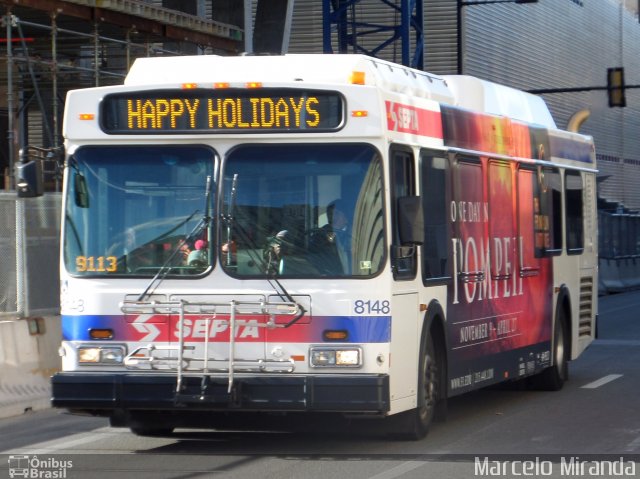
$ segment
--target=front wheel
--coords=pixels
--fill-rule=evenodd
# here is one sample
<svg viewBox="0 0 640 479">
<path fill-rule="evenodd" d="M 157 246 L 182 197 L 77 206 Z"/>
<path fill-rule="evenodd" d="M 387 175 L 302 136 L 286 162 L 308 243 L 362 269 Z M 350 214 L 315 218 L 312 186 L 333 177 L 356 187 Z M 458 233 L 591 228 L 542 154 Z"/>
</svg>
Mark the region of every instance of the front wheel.
<svg viewBox="0 0 640 479">
<path fill-rule="evenodd" d="M 129 417 L 126 423 L 132 433 L 138 436 L 151 437 L 159 437 L 170 436 L 174 430 L 174 425 L 164 420 L 156 415 L 133 415 L 133 417 Z"/>
<path fill-rule="evenodd" d="M 409 411 L 404 412 L 391 419 L 395 421 L 394 436 L 407 440 L 418 440 L 425 437 L 436 415 L 436 409 L 440 398 L 441 390 L 438 359 L 432 335 L 428 334 L 424 344 L 419 367 L 418 396 L 418 407 Z"/>
</svg>

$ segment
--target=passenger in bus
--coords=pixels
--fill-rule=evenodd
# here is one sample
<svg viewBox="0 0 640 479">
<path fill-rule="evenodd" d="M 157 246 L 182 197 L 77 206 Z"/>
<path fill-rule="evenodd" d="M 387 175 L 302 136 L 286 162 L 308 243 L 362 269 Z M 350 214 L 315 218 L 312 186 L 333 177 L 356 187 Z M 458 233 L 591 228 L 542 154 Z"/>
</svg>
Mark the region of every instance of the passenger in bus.
<svg viewBox="0 0 640 479">
<path fill-rule="evenodd" d="M 320 228 L 318 232 L 312 236 L 312 249 L 317 255 L 317 262 L 316 266 L 320 272 L 329 275 L 342 275 L 351 273 L 351 247 L 350 224 L 345 205 L 342 200 L 335 200 L 327 206 L 326 210 L 328 223 Z"/>
<path fill-rule="evenodd" d="M 188 255 L 187 263 L 189 266 L 200 267 L 206 267 L 208 263 L 208 257 L 207 253 L 208 245 L 207 241 L 200 239 L 195 241 L 194 245 L 194 249 Z"/>
<path fill-rule="evenodd" d="M 126 272 L 138 273 L 154 266 L 157 262 L 155 260 L 156 252 L 152 243 L 143 243 L 139 244 L 135 228 L 127 228 L 124 234 L 124 252 L 123 256 Z"/>
<path fill-rule="evenodd" d="M 267 273 L 273 274 L 274 273 L 282 274 L 282 264 L 284 256 L 289 252 L 291 245 L 289 239 L 289 234 L 288 230 L 282 230 L 273 236 L 268 238 L 263 253 L 263 258 L 265 262 Z"/>
</svg>

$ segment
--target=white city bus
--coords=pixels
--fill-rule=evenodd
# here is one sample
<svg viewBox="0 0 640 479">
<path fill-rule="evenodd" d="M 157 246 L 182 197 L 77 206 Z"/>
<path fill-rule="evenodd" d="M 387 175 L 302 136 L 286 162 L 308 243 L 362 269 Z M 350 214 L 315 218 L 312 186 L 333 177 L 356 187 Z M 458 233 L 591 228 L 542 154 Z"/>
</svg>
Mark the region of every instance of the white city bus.
<svg viewBox="0 0 640 479">
<path fill-rule="evenodd" d="M 216 428 L 229 417 L 339 413 L 353 417 L 391 417 L 383 422 L 405 437 L 421 438 L 450 396 L 504 381 L 523 380 L 546 389 L 559 389 L 567 377 L 567 362 L 578 357 L 594 338 L 597 294 L 595 147 L 590 137 L 559 130 L 541 98 L 467 76 L 441 77 L 361 55 L 287 55 L 263 57 L 200 56 L 138 59 L 122 85 L 69 92 L 64 118 L 65 168 L 61 270 L 62 370 L 52 378 L 53 406 L 111 418 L 111 425 L 129 427 L 137 434 L 162 434 L 184 425 Z"/>
</svg>

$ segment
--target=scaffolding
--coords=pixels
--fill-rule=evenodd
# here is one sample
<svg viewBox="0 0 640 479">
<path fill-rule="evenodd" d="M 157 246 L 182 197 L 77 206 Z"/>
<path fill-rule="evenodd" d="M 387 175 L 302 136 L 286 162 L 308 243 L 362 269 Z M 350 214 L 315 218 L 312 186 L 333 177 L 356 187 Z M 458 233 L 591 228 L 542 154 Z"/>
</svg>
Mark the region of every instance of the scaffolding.
<svg viewBox="0 0 640 479">
<path fill-rule="evenodd" d="M 423 70 L 424 58 L 424 31 L 423 0 L 372 0 L 368 1 L 356 0 L 322 0 L 323 16 L 323 52 L 328 53 L 336 52 L 341 53 L 362 53 L 375 57 L 384 57 L 387 52 L 386 58 L 404 65 Z M 400 58 L 396 58 L 396 51 L 400 52 Z M 389 50 L 395 52 L 390 57 Z"/>
<path fill-rule="evenodd" d="M 55 148 L 62 144 L 61 121 L 66 92 L 73 89 L 107 85 L 121 84 L 134 59 L 140 57 L 193 54 L 237 54 L 243 48 L 243 32 L 239 28 L 197 16 L 136 0 L 4 0 L 5 13 L 2 17 L 5 51 L 0 58 L 6 68 L 0 68 L 0 80 L 5 87 L 5 91 L 0 90 L 0 129 L 6 131 L 6 138 L 0 138 L 0 189 L 14 190 L 14 168 L 20 151 L 28 151 L 30 146 L 42 148 Z M 55 169 L 46 167 L 45 187 L 50 191 L 59 191 Z"/>
</svg>

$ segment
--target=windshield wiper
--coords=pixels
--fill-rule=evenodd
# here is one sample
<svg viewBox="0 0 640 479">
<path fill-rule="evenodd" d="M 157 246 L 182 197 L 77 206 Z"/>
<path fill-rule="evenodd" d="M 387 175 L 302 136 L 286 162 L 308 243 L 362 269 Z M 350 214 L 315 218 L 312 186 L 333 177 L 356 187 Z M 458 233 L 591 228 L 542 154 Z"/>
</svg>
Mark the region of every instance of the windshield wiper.
<svg viewBox="0 0 640 479">
<path fill-rule="evenodd" d="M 196 209 L 182 221 L 172 228 L 164 233 L 161 234 L 155 238 L 147 243 L 156 243 L 168 237 L 180 228 L 189 222 L 200 210 Z"/>
<path fill-rule="evenodd" d="M 141 302 L 149 293 L 152 288 L 155 289 L 166 277 L 169 272 L 172 268 L 170 265 L 183 246 L 196 238 L 209 224 L 211 219 L 210 212 L 210 200 L 212 184 L 212 176 L 208 175 L 206 181 L 205 202 L 204 213 L 202 217 L 188 235 L 183 238 L 178 242 L 165 262 L 161 266 L 158 271 L 151 280 L 145 289 L 136 300 Z M 184 221 L 180 225 L 186 224 L 199 210 L 196 210 Z M 172 231 L 175 231 L 175 227 Z"/>
<path fill-rule="evenodd" d="M 232 226 L 235 221 L 234 213 L 235 214 L 237 190 L 238 174 L 234 174 L 231 186 L 230 201 L 227 210 L 227 214 L 222 217 L 223 221 L 226 226 L 226 242 L 227 246 L 226 259 L 226 265 L 229 266 L 233 263 L 232 246 L 233 242 L 232 237 Z"/>
<path fill-rule="evenodd" d="M 236 233 L 244 243 L 253 247 L 248 250 L 249 256 L 254 256 L 253 260 L 265 271 L 266 279 L 269 284 L 282 301 L 287 301 L 294 304 L 298 307 L 299 312 L 291 321 L 284 325 L 284 328 L 288 328 L 300 320 L 307 312 L 305 308 L 292 297 L 276 276 L 276 272 L 265 259 L 258 254 L 250 250 L 257 250 L 255 242 L 239 223 L 235 222 L 235 214 L 237 190 L 238 178 L 237 172 L 233 177 L 231 187 L 230 201 L 227 209 L 227 213 L 219 215 L 226 227 L 227 237 L 228 262 L 231 260 L 231 252 L 232 230 Z"/>
</svg>

